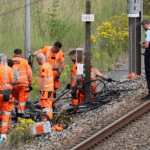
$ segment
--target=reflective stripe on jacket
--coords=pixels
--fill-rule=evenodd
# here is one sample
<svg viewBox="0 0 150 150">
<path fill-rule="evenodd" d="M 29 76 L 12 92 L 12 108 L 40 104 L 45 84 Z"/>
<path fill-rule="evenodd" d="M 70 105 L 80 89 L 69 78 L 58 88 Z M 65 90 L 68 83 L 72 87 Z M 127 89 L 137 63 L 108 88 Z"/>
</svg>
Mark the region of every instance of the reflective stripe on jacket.
<svg viewBox="0 0 150 150">
<path fill-rule="evenodd" d="M 12 79 L 14 78 L 12 69 L 9 67 L 5 65 L 1 65 L 3 66 L 0 66 L 0 90 L 12 89 L 11 80 Z"/>
<path fill-rule="evenodd" d="M 13 68 L 14 71 L 17 67 L 18 71 L 19 77 L 17 81 L 18 83 L 31 84 L 32 84 L 32 71 L 29 65 L 27 60 L 19 57 L 16 57 L 12 59 L 14 63 Z"/>
<path fill-rule="evenodd" d="M 71 85 L 70 83 L 71 87 L 71 88 L 76 85 L 77 79 L 77 63 L 74 63 L 73 67 L 72 67 L 71 80 Z"/>
<path fill-rule="evenodd" d="M 43 77 L 45 77 L 46 81 L 43 91 L 54 91 L 53 85 L 54 87 L 53 81 L 53 77 L 52 68 L 50 64 L 48 63 L 46 63 L 42 65 L 40 69 L 39 76 L 39 85 L 41 90 L 42 82 Z"/>
</svg>

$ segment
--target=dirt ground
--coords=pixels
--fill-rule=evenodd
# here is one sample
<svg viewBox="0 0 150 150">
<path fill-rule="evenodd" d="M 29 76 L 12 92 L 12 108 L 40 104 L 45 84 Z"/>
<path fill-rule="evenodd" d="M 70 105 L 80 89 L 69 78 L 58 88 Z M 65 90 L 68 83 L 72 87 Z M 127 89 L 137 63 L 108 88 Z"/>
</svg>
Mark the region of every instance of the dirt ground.
<svg viewBox="0 0 150 150">
<path fill-rule="evenodd" d="M 114 68 L 114 70 L 115 70 L 124 64 L 128 63 L 129 61 L 129 57 L 121 57 L 123 56 L 119 57 L 118 61 L 119 60 L 117 63 L 113 64 Z"/>
</svg>

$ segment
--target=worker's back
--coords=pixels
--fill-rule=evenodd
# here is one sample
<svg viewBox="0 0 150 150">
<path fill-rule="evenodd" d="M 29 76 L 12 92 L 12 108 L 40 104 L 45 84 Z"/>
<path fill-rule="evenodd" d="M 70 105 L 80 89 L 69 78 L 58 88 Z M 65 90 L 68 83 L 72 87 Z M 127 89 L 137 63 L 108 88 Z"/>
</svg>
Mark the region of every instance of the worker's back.
<svg viewBox="0 0 150 150">
<path fill-rule="evenodd" d="M 39 72 L 39 85 L 42 86 L 42 78 L 45 77 L 46 79 L 46 81 L 45 86 L 43 90 L 46 91 L 54 91 L 54 89 L 53 85 L 54 87 L 53 82 L 53 74 L 51 65 L 48 63 L 46 63 L 42 65 Z"/>
<path fill-rule="evenodd" d="M 16 57 L 12 59 L 14 63 L 13 68 L 14 71 L 17 67 L 19 77 L 17 81 L 18 82 L 24 83 L 28 84 L 30 79 L 31 77 L 32 79 L 32 71 L 29 65 L 27 60 L 19 57 Z"/>
<path fill-rule="evenodd" d="M 11 84 L 11 80 L 13 77 L 12 69 L 9 67 L 5 65 L 1 65 L 3 66 L 0 66 L 0 90 L 11 89 L 12 88 Z"/>
</svg>

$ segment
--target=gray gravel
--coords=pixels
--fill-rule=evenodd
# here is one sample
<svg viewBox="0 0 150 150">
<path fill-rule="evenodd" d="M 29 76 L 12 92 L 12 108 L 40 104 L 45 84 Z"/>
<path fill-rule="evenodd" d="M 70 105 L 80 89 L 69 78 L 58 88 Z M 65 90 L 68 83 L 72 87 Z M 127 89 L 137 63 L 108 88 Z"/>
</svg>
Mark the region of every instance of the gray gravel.
<svg viewBox="0 0 150 150">
<path fill-rule="evenodd" d="M 76 116 L 76 121 L 72 123 L 69 127 L 61 132 L 53 132 L 49 135 L 47 135 L 35 138 L 32 144 L 32 146 L 33 150 L 36 146 L 36 149 L 41 150 L 55 149 L 55 150 L 59 149 L 64 150 L 68 149 L 73 146 L 78 142 L 82 141 L 86 137 L 98 131 L 96 130 L 100 130 L 123 115 L 125 114 L 136 106 L 138 106 L 142 103 L 140 99 L 142 96 L 146 95 L 147 91 L 147 89 L 145 81 L 145 77 L 146 76 L 142 75 L 140 77 L 118 84 L 119 83 L 114 83 L 115 87 L 115 89 L 114 88 L 114 86 L 109 85 L 109 89 L 113 89 L 113 90 L 121 89 L 125 90 L 129 89 L 133 89 L 134 90 L 121 92 L 121 94 L 119 98 L 115 99 L 109 103 L 92 111 L 89 111 Z M 62 101 L 58 104 L 59 106 L 63 105 L 63 109 L 69 106 L 69 102 L 68 101 L 64 102 Z M 29 149 L 30 145 L 27 145 L 19 149 Z M 122 147 L 123 149 L 123 144 Z"/>
<path fill-rule="evenodd" d="M 91 148 L 94 150 L 111 150 L 109 149 L 120 150 L 122 149 L 127 150 L 150 150 L 150 113 L 147 114 L 142 116 L 141 118 L 130 124 L 124 128 L 120 130 L 115 133 L 109 138 L 96 146 L 97 147 Z"/>
</svg>

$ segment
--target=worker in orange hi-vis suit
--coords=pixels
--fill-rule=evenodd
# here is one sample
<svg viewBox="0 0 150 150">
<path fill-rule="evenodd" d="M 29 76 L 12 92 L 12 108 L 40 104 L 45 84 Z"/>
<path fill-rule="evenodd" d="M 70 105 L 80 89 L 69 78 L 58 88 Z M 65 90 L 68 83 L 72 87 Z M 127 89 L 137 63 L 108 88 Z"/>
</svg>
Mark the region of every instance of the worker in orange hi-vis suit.
<svg viewBox="0 0 150 150">
<path fill-rule="evenodd" d="M 55 41 L 54 46 L 46 46 L 41 49 L 38 51 L 34 52 L 34 54 L 35 56 L 40 53 L 43 53 L 45 55 L 46 61 L 47 62 L 51 64 L 53 73 L 54 83 L 54 98 L 56 98 L 56 90 L 59 88 L 60 84 L 59 80 L 57 79 L 59 79 L 62 72 L 64 68 L 65 63 L 64 59 L 64 55 L 62 51 L 61 50 L 62 44 L 60 42 L 56 42 Z"/>
<path fill-rule="evenodd" d="M 0 113 L 1 129 L 1 138 L 0 140 L 6 140 L 6 135 L 8 128 L 9 121 L 11 120 L 12 103 L 12 83 L 13 85 L 15 81 L 13 73 L 12 68 L 11 68 L 8 66 L 7 65 L 6 55 L 4 54 L 0 54 Z"/>
<path fill-rule="evenodd" d="M 15 104 L 14 100 L 15 100 L 13 96 L 12 98 L 12 105 L 11 103 L 12 109 L 12 115 L 16 116 Z M 14 64 L 12 59 L 7 59 L 7 65 L 12 68 L 13 68 L 13 64 Z M 11 123 L 8 124 L 11 125 Z"/>
<path fill-rule="evenodd" d="M 45 111 L 46 115 L 48 115 L 50 119 L 53 117 L 53 94 L 54 90 L 53 79 L 53 74 L 51 65 L 47 62 L 46 63 L 45 56 L 45 55 L 41 53 L 40 53 L 36 55 L 36 59 L 39 65 L 41 65 L 39 73 L 39 78 L 40 94 L 40 101 L 41 107 L 44 113 Z"/>
<path fill-rule="evenodd" d="M 17 116 L 22 118 L 25 112 L 26 103 L 29 96 L 30 90 L 28 89 L 32 89 L 32 71 L 29 65 L 27 60 L 23 58 L 22 51 L 21 49 L 15 49 L 14 52 L 14 58 L 12 59 L 14 64 L 13 67 L 13 71 L 18 73 L 15 78 L 17 79 L 17 83 L 14 85 L 13 90 L 13 96 L 15 99 L 15 106 L 17 110 Z"/>
<path fill-rule="evenodd" d="M 72 89 L 71 93 L 72 95 L 72 105 L 74 106 L 79 104 L 77 103 L 82 103 L 84 100 L 84 88 L 78 87 L 76 85 L 83 82 L 83 79 L 78 79 L 77 76 L 77 69 L 78 63 L 76 61 L 76 50 L 72 50 L 69 54 L 71 61 L 74 63 L 72 69 L 71 78 L 71 82 L 70 86 Z M 94 81 L 98 77 L 103 78 L 101 79 L 105 80 L 109 82 L 112 82 L 112 79 L 110 78 L 108 78 L 101 73 L 95 68 L 91 67 L 91 80 L 93 80 L 93 83 L 92 81 L 91 84 L 91 92 L 93 93 L 97 92 L 96 81 Z M 92 98 L 94 101 L 94 98 L 92 94 Z M 76 86 L 76 88 L 72 88 L 74 87 Z M 92 64 L 91 65 L 92 67 Z"/>
</svg>

